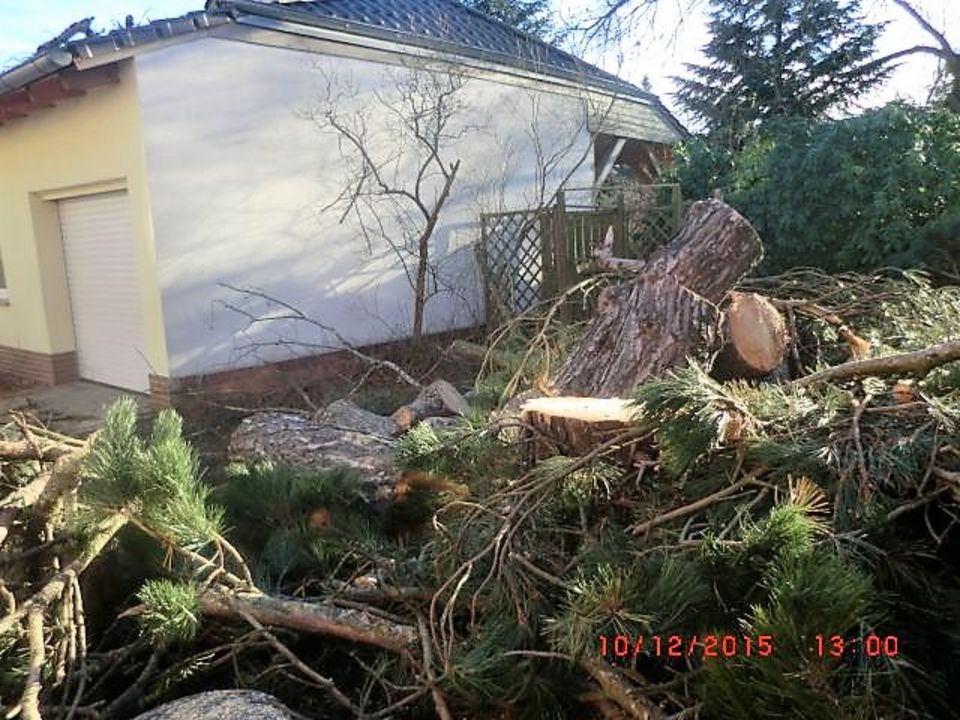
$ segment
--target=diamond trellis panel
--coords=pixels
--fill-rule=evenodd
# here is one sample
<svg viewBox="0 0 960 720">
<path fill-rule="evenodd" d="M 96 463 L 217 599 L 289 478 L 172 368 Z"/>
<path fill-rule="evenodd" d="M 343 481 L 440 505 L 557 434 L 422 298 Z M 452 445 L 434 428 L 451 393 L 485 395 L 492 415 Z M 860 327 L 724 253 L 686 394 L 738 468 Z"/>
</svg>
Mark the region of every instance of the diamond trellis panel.
<svg viewBox="0 0 960 720">
<path fill-rule="evenodd" d="M 591 200 L 576 205 L 567 203 L 569 190 L 559 192 L 557 203 L 547 208 L 531 209 L 481 215 L 483 241 L 481 258 L 488 303 L 488 321 L 494 323 L 527 311 L 542 301 L 565 292 L 579 281 L 578 264 L 589 260 L 596 245 L 602 241 L 609 227 L 615 230 L 615 250 L 618 255 L 641 259 L 669 242 L 675 233 L 683 210 L 679 185 L 653 185 L 579 189 L 589 191 Z"/>
<path fill-rule="evenodd" d="M 512 314 L 522 313 L 539 302 L 543 276 L 542 210 L 523 210 L 514 212 L 483 216 L 486 244 L 487 278 L 489 289 L 496 302 Z"/>
</svg>

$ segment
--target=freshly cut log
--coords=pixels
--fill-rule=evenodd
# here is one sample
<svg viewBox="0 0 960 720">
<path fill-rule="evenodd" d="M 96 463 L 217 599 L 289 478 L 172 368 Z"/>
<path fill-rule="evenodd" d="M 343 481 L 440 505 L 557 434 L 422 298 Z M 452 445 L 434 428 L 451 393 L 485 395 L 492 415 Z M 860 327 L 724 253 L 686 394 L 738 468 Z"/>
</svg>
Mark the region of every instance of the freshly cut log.
<svg viewBox="0 0 960 720">
<path fill-rule="evenodd" d="M 725 312 L 723 333 L 724 345 L 713 365 L 713 375 L 719 379 L 760 377 L 770 373 L 782 365 L 785 359 L 789 345 L 789 335 L 783 316 L 769 300 L 757 294 L 732 292 L 730 303 Z"/>
<path fill-rule="evenodd" d="M 627 291 L 608 295 L 609 308 L 592 320 L 579 343 L 564 362 L 553 381 L 553 389 L 561 394 L 602 398 L 627 396 L 639 382 L 685 362 L 686 357 L 705 357 L 719 348 L 721 314 L 715 305 L 680 285 L 670 276 L 656 278 L 646 277 L 624 287 Z"/>
<path fill-rule="evenodd" d="M 421 420 L 429 417 L 463 415 L 468 411 L 469 405 L 457 389 L 450 383 L 444 380 L 437 380 L 424 388 L 414 401 L 397 409 L 391 417 L 396 424 L 400 432 L 404 432 Z"/>
<path fill-rule="evenodd" d="M 589 324 L 580 341 L 557 372 L 552 384 L 558 394 L 603 397 L 627 396 L 637 384 L 685 362 L 686 357 L 704 357 L 718 350 L 720 312 L 716 306 L 736 284 L 762 258 L 762 245 L 755 231 L 746 219 L 721 200 L 695 202 L 687 215 L 685 222 L 671 243 L 636 268 L 636 279 L 607 291 L 602 298 L 601 311 Z"/>
<path fill-rule="evenodd" d="M 557 454 L 557 449 L 567 455 L 580 456 L 609 440 L 634 424 L 637 409 L 630 400 L 617 398 L 549 397 L 528 400 L 521 408 L 521 418 L 531 429 L 527 436 L 528 459 L 532 462 Z M 617 458 L 626 465 L 632 464 L 636 454 L 636 442 L 625 444 Z"/>
</svg>

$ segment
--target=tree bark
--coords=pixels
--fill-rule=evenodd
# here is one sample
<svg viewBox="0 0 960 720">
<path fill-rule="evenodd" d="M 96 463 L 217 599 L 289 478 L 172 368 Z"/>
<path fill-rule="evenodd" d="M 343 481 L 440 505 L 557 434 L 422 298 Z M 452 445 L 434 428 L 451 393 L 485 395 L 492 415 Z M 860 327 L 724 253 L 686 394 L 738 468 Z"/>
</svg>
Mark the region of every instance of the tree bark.
<svg viewBox="0 0 960 720">
<path fill-rule="evenodd" d="M 327 635 L 355 642 L 376 646 L 395 651 L 401 651 L 412 646 L 418 637 L 415 627 L 391 622 L 371 612 L 349 608 L 341 608 L 329 603 L 314 603 L 291 599 L 280 598 L 257 593 L 233 593 L 211 590 L 202 594 L 200 600 L 201 612 L 205 615 L 231 620 L 239 620 L 244 612 L 265 625 L 271 625 L 309 633 Z"/>
<path fill-rule="evenodd" d="M 592 320 L 580 342 L 561 367 L 553 381 L 553 389 L 563 395 L 598 397 L 625 397 L 640 382 L 681 363 L 689 356 L 704 356 L 718 347 L 720 313 L 716 306 L 678 284 L 672 277 L 645 277 L 629 286 L 629 293 Z"/>
<path fill-rule="evenodd" d="M 599 313 L 590 323 L 580 341 L 557 372 L 552 384 L 557 394 L 602 397 L 614 397 L 628 395 L 636 385 L 684 362 L 687 357 L 705 357 L 718 349 L 720 340 L 719 323 L 721 316 L 717 305 L 731 289 L 762 257 L 762 244 L 747 220 L 721 200 L 696 202 L 691 208 L 683 226 L 673 240 L 640 268 L 636 279 L 604 292 L 599 304 Z"/>
<path fill-rule="evenodd" d="M 395 444 L 393 438 L 373 434 L 369 432 L 343 428 L 295 414 L 264 412 L 246 417 L 231 435 L 228 450 L 229 458 L 249 462 L 265 460 L 321 472 L 344 466 L 355 469 L 359 473 L 362 492 L 366 498 L 376 496 L 379 488 L 393 485 L 396 470 L 393 460 Z"/>
</svg>

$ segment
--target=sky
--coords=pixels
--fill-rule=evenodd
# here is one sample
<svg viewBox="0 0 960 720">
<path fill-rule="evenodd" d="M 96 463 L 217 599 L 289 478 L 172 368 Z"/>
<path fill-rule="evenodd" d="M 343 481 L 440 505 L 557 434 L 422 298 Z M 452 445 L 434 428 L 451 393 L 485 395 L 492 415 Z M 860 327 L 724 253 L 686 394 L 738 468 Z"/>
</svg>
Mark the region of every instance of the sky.
<svg viewBox="0 0 960 720">
<path fill-rule="evenodd" d="M 122 23 L 128 14 L 137 22 L 178 15 L 203 8 L 203 0 L 0 0 L 0 67 L 5 67 L 30 55 L 37 46 L 56 35 L 71 23 L 85 16 L 95 16 L 95 27 L 108 28 L 116 22 Z M 701 49 L 707 40 L 705 0 L 663 0 L 654 23 L 645 23 L 646 30 L 639 32 L 621 53 L 610 52 L 585 58 L 638 84 L 646 77 L 668 106 L 677 110 L 670 96 L 675 87 L 671 77 L 682 73 L 683 63 L 702 61 Z M 924 55 L 908 57 L 886 85 L 861 101 L 861 107 L 877 106 L 897 98 L 923 102 L 935 75 L 936 61 Z M 916 23 L 888 0 L 863 0 L 870 18 L 890 22 L 879 44 L 879 52 L 883 54 L 930 41 Z M 913 0 L 938 28 L 948 28 L 948 37 L 960 47 L 960 0 Z M 575 17 L 592 0 L 553 0 L 560 18 Z"/>
</svg>

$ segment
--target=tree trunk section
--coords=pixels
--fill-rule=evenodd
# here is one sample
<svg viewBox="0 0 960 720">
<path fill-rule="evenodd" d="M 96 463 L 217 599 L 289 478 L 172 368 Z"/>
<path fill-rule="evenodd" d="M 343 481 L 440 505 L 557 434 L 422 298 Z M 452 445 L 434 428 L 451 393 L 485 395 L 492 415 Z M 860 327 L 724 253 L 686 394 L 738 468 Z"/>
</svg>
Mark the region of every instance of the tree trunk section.
<svg viewBox="0 0 960 720">
<path fill-rule="evenodd" d="M 627 396 L 638 383 L 667 369 L 677 366 L 689 356 L 702 357 L 718 348 L 720 336 L 720 313 L 716 306 L 678 284 L 673 278 L 666 276 L 658 278 L 647 277 L 627 286 L 630 293 L 610 305 L 607 310 L 593 319 L 580 342 L 561 367 L 553 381 L 553 388 L 561 394 L 605 398 Z"/>
<path fill-rule="evenodd" d="M 721 315 L 716 305 L 762 257 L 762 246 L 756 232 L 740 214 L 718 199 L 694 203 L 683 226 L 673 240 L 640 268 L 636 279 L 605 291 L 600 299 L 598 315 L 591 321 L 578 344 L 558 371 L 553 381 L 553 388 L 558 394 L 600 397 L 620 397 L 629 394 L 635 386 L 685 362 L 687 357 L 705 359 L 719 348 L 721 336 L 719 325 Z"/>
<path fill-rule="evenodd" d="M 783 364 L 789 345 L 789 334 L 783 317 L 770 301 L 758 294 L 733 292 L 724 317 L 724 345 L 713 365 L 713 377 L 722 380 L 737 378 L 756 378 L 768 375 Z"/>
</svg>

